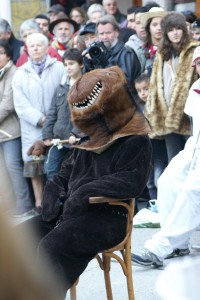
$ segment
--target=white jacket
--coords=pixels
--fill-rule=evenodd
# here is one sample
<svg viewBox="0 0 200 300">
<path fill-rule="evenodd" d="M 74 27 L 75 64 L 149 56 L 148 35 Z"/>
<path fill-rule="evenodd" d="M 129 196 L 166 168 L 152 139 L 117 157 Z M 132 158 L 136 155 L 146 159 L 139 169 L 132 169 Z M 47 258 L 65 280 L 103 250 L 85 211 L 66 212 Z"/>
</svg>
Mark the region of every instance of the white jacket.
<svg viewBox="0 0 200 300">
<path fill-rule="evenodd" d="M 52 98 L 56 89 L 60 82 L 65 70 L 63 64 L 54 58 L 51 58 L 48 54 L 46 61 L 44 69 L 40 78 L 32 68 L 30 60 L 19 68 L 14 75 L 12 85 L 13 89 L 14 103 L 15 108 L 20 120 L 21 127 L 22 147 L 22 155 L 24 161 L 28 161 L 32 160 L 32 157 L 27 155 L 27 152 L 34 142 L 42 139 L 42 129 L 36 126 L 38 122 L 42 116 L 46 115 L 51 103 Z"/>
</svg>

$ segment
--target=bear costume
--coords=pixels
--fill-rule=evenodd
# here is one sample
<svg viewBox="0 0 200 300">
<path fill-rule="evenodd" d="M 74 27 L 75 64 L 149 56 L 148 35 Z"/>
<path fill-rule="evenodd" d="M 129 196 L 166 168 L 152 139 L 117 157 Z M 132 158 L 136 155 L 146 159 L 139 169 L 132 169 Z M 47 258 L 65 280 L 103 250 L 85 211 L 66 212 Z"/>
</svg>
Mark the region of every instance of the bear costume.
<svg viewBox="0 0 200 300">
<path fill-rule="evenodd" d="M 37 248 L 37 262 L 44 256 L 52 263 L 51 270 L 59 276 L 58 299 L 65 299 L 66 292 L 73 284 L 86 268 L 88 264 L 99 252 L 112 247 L 122 241 L 125 235 L 127 218 L 125 208 L 106 204 L 89 204 L 89 197 L 98 196 L 103 196 L 120 199 L 128 199 L 139 196 L 145 187 L 149 173 L 151 156 L 151 145 L 148 135 L 150 128 L 147 121 L 132 98 L 127 86 L 123 71 L 118 67 L 111 67 L 106 69 L 98 69 L 85 74 L 73 85 L 69 93 L 68 98 L 72 122 L 84 135 L 77 144 L 73 145 L 74 149 L 72 155 L 63 162 L 61 170 L 51 181 L 47 182 L 44 191 L 42 214 L 29 221 L 36 230 L 40 242 Z"/>
</svg>

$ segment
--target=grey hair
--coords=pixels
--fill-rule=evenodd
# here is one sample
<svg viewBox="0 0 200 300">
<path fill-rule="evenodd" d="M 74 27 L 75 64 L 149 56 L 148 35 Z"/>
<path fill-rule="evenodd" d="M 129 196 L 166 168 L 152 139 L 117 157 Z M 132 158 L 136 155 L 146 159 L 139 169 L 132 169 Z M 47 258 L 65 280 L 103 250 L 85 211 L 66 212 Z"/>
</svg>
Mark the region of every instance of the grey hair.
<svg viewBox="0 0 200 300">
<path fill-rule="evenodd" d="M 87 14 L 89 19 L 90 19 L 93 13 L 100 12 L 103 17 L 106 13 L 105 10 L 101 4 L 100 4 L 95 3 L 91 5 L 88 9 Z"/>
<path fill-rule="evenodd" d="M 113 29 L 119 32 L 120 30 L 119 26 L 114 16 L 107 14 L 105 16 L 101 17 L 98 21 L 96 25 L 96 30 L 98 33 L 98 27 L 101 23 L 101 25 L 111 24 L 113 27 Z"/>
<path fill-rule="evenodd" d="M 28 47 L 30 43 L 34 40 L 40 41 L 41 43 L 47 47 L 48 47 L 48 38 L 44 35 L 41 33 L 34 33 L 30 34 L 27 38 L 26 43 Z"/>
<path fill-rule="evenodd" d="M 75 28 L 74 27 L 71 23 L 67 22 L 70 26 L 70 35 L 71 35 L 75 32 Z M 53 35 L 57 36 L 56 35 L 57 28 L 60 23 L 58 23 L 58 25 L 57 23 L 53 29 Z M 65 22 L 64 20 L 63 22 Z"/>
<path fill-rule="evenodd" d="M 35 20 L 36 19 L 28 19 L 24 21 L 20 26 L 20 34 L 21 38 L 22 36 L 24 32 L 24 31 L 34 29 L 38 32 L 39 32 L 40 34 L 41 30 L 38 24 Z"/>
<path fill-rule="evenodd" d="M 12 32 L 12 31 L 11 27 L 7 21 L 8 20 L 6 20 L 2 18 L 0 18 L 0 31 L 4 34 L 8 32 Z"/>
</svg>

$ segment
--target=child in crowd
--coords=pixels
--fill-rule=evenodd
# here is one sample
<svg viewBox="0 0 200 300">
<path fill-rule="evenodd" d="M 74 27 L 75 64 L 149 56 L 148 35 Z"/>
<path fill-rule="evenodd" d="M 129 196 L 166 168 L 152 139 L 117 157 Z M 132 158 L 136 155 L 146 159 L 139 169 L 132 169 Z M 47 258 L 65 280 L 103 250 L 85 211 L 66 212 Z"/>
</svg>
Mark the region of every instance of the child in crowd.
<svg viewBox="0 0 200 300">
<path fill-rule="evenodd" d="M 167 165 L 167 155 L 165 146 L 162 139 L 157 139 L 153 138 L 155 139 L 151 139 L 153 149 L 152 156 L 152 169 L 150 173 L 149 178 L 147 183 L 148 191 L 150 199 L 156 199 L 157 197 L 157 181 L 159 177 L 160 176 Z M 142 111 L 144 111 L 146 102 L 149 94 L 150 81 L 150 77 L 146 74 L 141 74 L 135 81 L 135 88 L 138 94 L 140 100 L 139 105 Z M 166 157 L 165 161 L 162 157 Z"/>
<path fill-rule="evenodd" d="M 192 39 L 199 40 L 200 40 L 200 19 L 197 19 L 192 23 L 191 28 L 190 30 Z"/>
<path fill-rule="evenodd" d="M 144 111 L 144 107 L 148 97 L 149 91 L 150 77 L 146 74 L 141 74 L 135 81 L 135 88 L 138 94 L 140 101 L 139 105 L 140 105 L 141 110 Z"/>
<path fill-rule="evenodd" d="M 51 106 L 47 115 L 42 132 L 44 142 L 46 146 L 52 146 L 51 139 L 62 139 L 60 140 L 68 139 L 71 131 L 72 127 L 70 120 L 70 113 L 69 108 L 67 102 L 67 95 L 71 86 L 77 80 L 82 76 L 83 63 L 83 59 L 81 53 L 78 49 L 72 48 L 64 52 L 63 58 L 63 62 L 66 69 L 66 73 L 63 77 L 60 84 L 57 88 L 52 101 Z M 50 149 L 48 157 L 45 163 L 45 170 L 48 180 L 52 179 L 52 178 L 59 170 L 63 160 L 66 155 L 70 155 L 71 151 L 68 145 L 66 143 L 63 148 L 59 149 L 55 145 Z"/>
<path fill-rule="evenodd" d="M 190 237 L 193 231 L 199 226 L 200 222 L 199 214 L 200 210 L 200 179 L 199 175 L 200 159 L 200 120 L 199 116 L 200 106 L 200 78 L 191 86 L 184 110 L 184 112 L 192 118 L 193 124 L 193 135 L 187 141 L 184 150 L 179 152 L 171 161 L 166 169 L 158 181 L 158 209 L 161 226 L 161 231 L 153 235 L 152 239 L 146 241 L 143 251 L 138 254 L 132 254 L 132 261 L 144 266 L 154 266 L 159 267 L 163 265 L 163 259 L 170 258 L 177 256 L 183 256 L 190 253 L 189 244 Z M 200 45 L 194 52 L 192 62 L 192 66 L 196 68 L 198 75 L 200 75 Z"/>
</svg>

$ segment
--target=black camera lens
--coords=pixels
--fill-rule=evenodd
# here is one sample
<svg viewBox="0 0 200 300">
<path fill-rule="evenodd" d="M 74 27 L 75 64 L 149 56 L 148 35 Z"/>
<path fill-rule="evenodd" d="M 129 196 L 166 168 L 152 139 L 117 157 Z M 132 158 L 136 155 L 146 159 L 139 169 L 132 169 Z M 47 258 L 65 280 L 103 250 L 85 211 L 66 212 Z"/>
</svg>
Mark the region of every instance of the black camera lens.
<svg viewBox="0 0 200 300">
<path fill-rule="evenodd" d="M 94 46 L 90 48 L 89 53 L 92 58 L 99 58 L 102 54 L 101 48 Z"/>
</svg>

